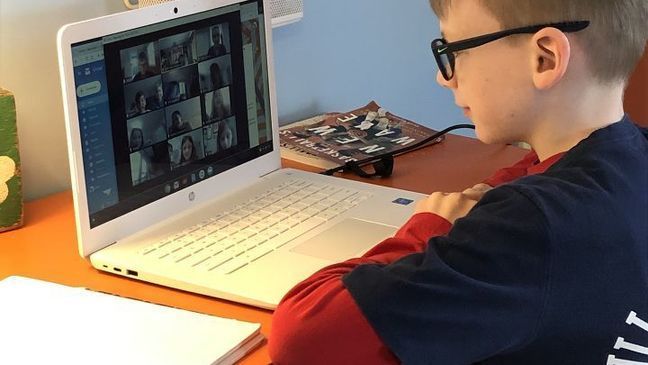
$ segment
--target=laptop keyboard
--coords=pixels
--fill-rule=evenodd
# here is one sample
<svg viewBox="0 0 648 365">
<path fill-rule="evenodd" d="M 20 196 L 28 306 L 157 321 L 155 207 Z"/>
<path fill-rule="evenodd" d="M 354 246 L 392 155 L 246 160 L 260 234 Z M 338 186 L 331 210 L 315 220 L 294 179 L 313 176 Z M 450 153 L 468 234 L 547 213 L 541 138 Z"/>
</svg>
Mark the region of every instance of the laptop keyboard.
<svg viewBox="0 0 648 365">
<path fill-rule="evenodd" d="M 269 190 L 232 209 L 146 247 L 140 251 L 142 255 L 183 266 L 220 274 L 229 274 L 268 254 L 304 233 L 338 216 L 371 196 L 371 193 L 363 192 L 349 188 L 297 179 L 292 179 Z"/>
</svg>

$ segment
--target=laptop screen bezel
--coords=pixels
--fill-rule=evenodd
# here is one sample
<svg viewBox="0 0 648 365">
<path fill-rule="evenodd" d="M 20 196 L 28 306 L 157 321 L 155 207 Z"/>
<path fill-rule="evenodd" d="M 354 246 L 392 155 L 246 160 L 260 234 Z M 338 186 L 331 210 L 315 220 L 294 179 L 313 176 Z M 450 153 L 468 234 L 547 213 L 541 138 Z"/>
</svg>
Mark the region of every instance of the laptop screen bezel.
<svg viewBox="0 0 648 365">
<path fill-rule="evenodd" d="M 88 201 L 82 153 L 82 146 L 74 78 L 72 52 L 72 45 L 90 40 L 104 37 L 137 28 L 143 27 L 218 8 L 248 2 L 239 0 L 180 0 L 138 10 L 120 13 L 64 26 L 58 32 L 57 41 L 70 164 L 71 181 L 73 193 L 79 253 L 86 258 L 90 254 L 179 214 L 187 212 L 255 181 L 261 176 L 280 168 L 281 163 L 280 159 L 273 60 L 272 43 L 271 18 L 266 1 L 262 0 L 265 37 L 267 75 L 273 150 L 266 154 L 148 204 L 93 228 L 90 227 Z"/>
</svg>

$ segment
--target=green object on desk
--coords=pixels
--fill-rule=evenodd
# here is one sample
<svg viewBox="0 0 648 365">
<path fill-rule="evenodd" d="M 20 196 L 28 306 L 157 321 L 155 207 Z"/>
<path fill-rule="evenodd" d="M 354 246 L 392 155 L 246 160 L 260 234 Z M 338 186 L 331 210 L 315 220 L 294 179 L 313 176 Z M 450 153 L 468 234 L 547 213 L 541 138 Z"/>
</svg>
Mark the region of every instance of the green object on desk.
<svg viewBox="0 0 648 365">
<path fill-rule="evenodd" d="M 15 100 L 13 94 L 6 90 L 0 88 L 0 232 L 17 228 L 23 225 L 23 204 L 21 184 L 20 162 L 19 158 Z"/>
</svg>

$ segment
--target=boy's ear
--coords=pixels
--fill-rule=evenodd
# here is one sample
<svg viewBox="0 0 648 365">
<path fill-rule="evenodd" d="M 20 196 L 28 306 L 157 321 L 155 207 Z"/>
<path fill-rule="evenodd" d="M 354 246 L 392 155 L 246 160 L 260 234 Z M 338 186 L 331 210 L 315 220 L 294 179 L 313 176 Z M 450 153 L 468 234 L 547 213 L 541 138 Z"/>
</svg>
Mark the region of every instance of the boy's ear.
<svg viewBox="0 0 648 365">
<path fill-rule="evenodd" d="M 534 34 L 532 41 L 532 53 L 533 81 L 536 87 L 542 90 L 550 88 L 560 81 L 563 77 L 570 61 L 571 49 L 570 43 L 566 35 L 561 31 L 555 28 L 545 28 Z"/>
</svg>

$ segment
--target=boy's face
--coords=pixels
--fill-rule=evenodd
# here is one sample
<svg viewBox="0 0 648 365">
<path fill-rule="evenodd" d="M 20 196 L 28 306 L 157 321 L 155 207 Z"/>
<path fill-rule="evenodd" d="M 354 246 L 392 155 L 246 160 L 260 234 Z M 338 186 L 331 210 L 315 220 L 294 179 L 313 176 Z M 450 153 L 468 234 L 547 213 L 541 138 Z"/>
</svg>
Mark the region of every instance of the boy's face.
<svg viewBox="0 0 648 365">
<path fill-rule="evenodd" d="M 453 78 L 449 82 L 437 71 L 437 82 L 453 92 L 456 104 L 463 109 L 467 117 L 475 124 L 477 137 L 485 143 L 504 143 L 518 141 L 526 141 L 532 124 L 530 117 L 534 115 L 532 99 L 534 91 L 531 69 L 532 61 L 529 57 L 528 46 L 523 40 L 516 43 L 511 43 L 504 40 L 498 40 L 488 44 L 456 53 L 456 58 Z M 454 0 L 444 19 L 440 21 L 442 35 L 448 42 L 452 42 L 501 30 L 500 23 L 476 0 Z"/>
</svg>

